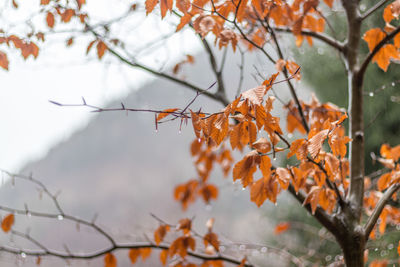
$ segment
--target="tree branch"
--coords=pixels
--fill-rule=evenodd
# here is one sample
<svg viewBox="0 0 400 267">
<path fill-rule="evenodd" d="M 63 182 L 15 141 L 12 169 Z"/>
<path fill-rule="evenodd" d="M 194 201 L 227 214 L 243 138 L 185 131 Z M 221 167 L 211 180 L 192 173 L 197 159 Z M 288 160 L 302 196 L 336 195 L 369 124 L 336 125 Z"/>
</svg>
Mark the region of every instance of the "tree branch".
<svg viewBox="0 0 400 267">
<path fill-rule="evenodd" d="M 376 11 L 381 7 L 390 1 L 391 0 L 381 0 L 381 1 L 377 3 L 363 14 L 361 15 L 361 19 L 363 20 L 365 19 Z"/>
<path fill-rule="evenodd" d="M 166 244 L 162 244 L 158 245 L 147 242 L 138 242 L 130 244 L 117 244 L 109 248 L 88 254 L 82 254 L 64 253 L 47 249 L 47 250 L 38 251 L 32 250 L 26 250 L 15 248 L 0 246 L 0 251 L 19 255 L 23 253 L 28 256 L 44 257 L 45 256 L 52 256 L 64 259 L 93 259 L 98 257 L 103 256 L 116 250 L 129 249 L 151 248 L 164 250 L 168 250 L 169 246 Z M 196 252 L 188 251 L 188 255 L 195 258 L 206 261 L 215 261 L 219 260 L 237 265 L 241 265 L 241 261 L 224 255 L 210 255 Z M 245 263 L 244 266 L 248 267 L 252 267 L 252 264 Z M 24 236 L 18 235 L 22 237 Z"/>
<path fill-rule="evenodd" d="M 321 33 L 314 32 L 307 30 L 303 30 L 302 29 L 301 34 L 306 36 L 310 36 L 321 41 L 330 46 L 336 49 L 341 52 L 345 51 L 344 50 L 344 44 L 340 42 L 335 39 L 334 39 L 328 35 Z M 281 32 L 292 33 L 292 29 L 287 27 L 273 27 L 271 28 L 277 32 Z"/>
<path fill-rule="evenodd" d="M 400 183 L 396 183 L 398 184 L 394 184 L 388 188 L 379 201 L 376 206 L 371 215 L 368 219 L 364 227 L 365 237 L 368 238 L 376 223 L 381 213 L 388 201 L 396 191 L 400 189 Z"/>
</svg>

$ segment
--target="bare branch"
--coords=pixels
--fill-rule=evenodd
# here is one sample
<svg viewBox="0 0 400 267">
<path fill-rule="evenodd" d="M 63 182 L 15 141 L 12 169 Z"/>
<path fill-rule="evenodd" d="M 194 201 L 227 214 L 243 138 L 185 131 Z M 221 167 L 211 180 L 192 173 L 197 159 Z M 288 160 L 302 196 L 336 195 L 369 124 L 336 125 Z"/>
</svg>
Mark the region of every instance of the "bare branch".
<svg viewBox="0 0 400 267">
<path fill-rule="evenodd" d="M 400 183 L 396 183 L 398 184 L 394 184 L 388 188 L 379 201 L 376 205 L 376 206 L 372 213 L 368 219 L 364 227 L 364 229 L 365 237 L 368 238 L 376 223 L 381 213 L 388 201 L 392 196 L 400 187 Z"/>
<path fill-rule="evenodd" d="M 363 14 L 361 15 L 361 19 L 363 20 L 367 18 L 367 17 L 371 15 L 381 7 L 390 1 L 391 0 L 381 0 L 381 1 L 377 3 Z"/>
<path fill-rule="evenodd" d="M 307 30 L 302 30 L 301 33 L 306 36 L 310 36 L 321 41 L 330 46 L 336 49 L 341 52 L 345 51 L 344 50 L 344 46 L 343 43 L 339 42 L 338 40 L 334 39 L 328 35 L 321 33 L 314 32 Z M 292 29 L 291 29 L 287 27 L 273 27 L 272 29 L 276 31 L 277 32 L 281 32 L 292 33 Z"/>
</svg>

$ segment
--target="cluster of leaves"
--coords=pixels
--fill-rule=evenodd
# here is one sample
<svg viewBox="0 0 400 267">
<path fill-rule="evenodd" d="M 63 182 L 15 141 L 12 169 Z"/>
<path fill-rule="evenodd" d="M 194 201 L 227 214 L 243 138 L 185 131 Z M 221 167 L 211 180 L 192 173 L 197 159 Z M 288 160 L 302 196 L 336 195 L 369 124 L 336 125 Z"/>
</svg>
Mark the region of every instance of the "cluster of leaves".
<svg viewBox="0 0 400 267">
<path fill-rule="evenodd" d="M 363 39 L 367 42 L 370 52 L 374 50 L 380 42 L 390 34 L 396 28 L 390 23 L 394 20 L 398 20 L 400 13 L 400 1 L 396 0 L 385 8 L 383 14 L 383 18 L 385 22 L 385 26 L 383 30 L 379 28 L 370 29 L 364 34 Z M 372 61 L 377 63 L 377 64 L 382 70 L 386 71 L 389 65 L 391 60 L 400 60 L 400 33 L 394 36 L 393 40 L 394 44 L 386 44 L 376 53 L 372 59 Z"/>
</svg>

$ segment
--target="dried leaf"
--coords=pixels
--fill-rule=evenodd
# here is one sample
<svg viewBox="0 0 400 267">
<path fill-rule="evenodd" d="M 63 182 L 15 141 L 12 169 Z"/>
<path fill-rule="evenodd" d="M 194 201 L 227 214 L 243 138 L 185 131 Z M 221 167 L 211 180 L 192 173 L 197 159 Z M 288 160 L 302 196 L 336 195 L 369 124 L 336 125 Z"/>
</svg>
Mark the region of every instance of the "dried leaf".
<svg viewBox="0 0 400 267">
<path fill-rule="evenodd" d="M 146 15 L 147 15 L 153 11 L 159 0 L 146 0 L 145 3 Z"/>
<path fill-rule="evenodd" d="M 53 13 L 49 12 L 47 12 L 46 19 L 46 20 L 48 27 L 53 28 L 55 23 L 55 19 Z"/>
<path fill-rule="evenodd" d="M 107 253 L 104 258 L 105 267 L 117 267 L 117 260 L 113 254 L 109 253 Z"/>
<path fill-rule="evenodd" d="M 154 233 L 154 239 L 156 244 L 158 245 L 163 241 L 165 236 L 170 229 L 170 226 L 168 225 L 160 225 L 156 230 Z"/>
<path fill-rule="evenodd" d="M 308 142 L 308 144 L 307 149 L 310 154 L 312 158 L 315 158 L 319 153 L 322 147 L 323 142 L 324 142 L 327 137 L 329 130 L 327 129 L 328 130 L 323 130 L 314 135 Z"/>
<path fill-rule="evenodd" d="M 97 48 L 97 54 L 99 59 L 100 59 L 104 56 L 105 52 L 108 48 L 106 44 L 102 41 L 100 41 L 102 40 L 98 41 L 96 48 Z"/>
<path fill-rule="evenodd" d="M 168 257 L 168 250 L 162 250 L 160 253 L 160 260 L 163 265 L 166 265 Z"/>
<path fill-rule="evenodd" d="M 279 235 L 287 231 L 290 227 L 290 223 L 288 222 L 282 222 L 277 224 L 274 231 L 275 235 Z"/>
<path fill-rule="evenodd" d="M 129 252 L 129 257 L 131 261 L 132 264 L 135 264 L 137 260 L 137 258 L 140 256 L 141 252 L 140 254 L 140 249 L 130 249 Z"/>
<path fill-rule="evenodd" d="M 0 67 L 1 67 L 6 70 L 8 70 L 9 63 L 8 59 L 7 54 L 1 51 L 0 52 Z"/>
<path fill-rule="evenodd" d="M 170 114 L 180 109 L 178 108 L 171 108 L 163 110 L 163 112 L 160 112 L 157 116 L 157 122 L 170 115 L 172 115 Z"/>
<path fill-rule="evenodd" d="M 3 218 L 1 226 L 3 231 L 6 233 L 10 231 L 12 226 L 14 223 L 14 215 L 12 214 L 11 214 L 7 215 L 7 216 Z"/>
</svg>

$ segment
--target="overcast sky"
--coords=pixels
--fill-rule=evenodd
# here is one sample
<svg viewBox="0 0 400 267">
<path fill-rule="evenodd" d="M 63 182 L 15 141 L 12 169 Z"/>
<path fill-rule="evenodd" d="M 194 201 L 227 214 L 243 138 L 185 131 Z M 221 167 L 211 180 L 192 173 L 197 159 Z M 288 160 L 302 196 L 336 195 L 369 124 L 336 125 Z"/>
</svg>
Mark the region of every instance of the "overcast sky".
<svg viewBox="0 0 400 267">
<path fill-rule="evenodd" d="M 144 73 L 125 66 L 107 55 L 100 61 L 96 60 L 95 49 L 87 57 L 85 53 L 89 38 L 78 38 L 72 48 L 65 48 L 65 40 L 72 34 L 49 34 L 45 45 L 40 44 L 40 53 L 38 59 L 34 60 L 30 58 L 24 61 L 17 51 L 10 51 L 4 46 L 0 46 L 0 51 L 8 51 L 10 63 L 9 71 L 0 70 L 0 121 L 2 122 L 0 134 L 0 168 L 12 171 L 18 171 L 27 162 L 44 156 L 49 149 L 61 141 L 67 139 L 73 132 L 85 126 L 94 114 L 83 108 L 69 108 L 55 106 L 47 101 L 54 100 L 63 103 L 80 103 L 83 96 L 89 104 L 103 105 L 110 101 L 124 96 L 154 78 Z M 126 37 L 128 44 L 138 50 L 151 40 L 155 40 L 161 34 L 168 34 L 173 29 L 164 23 L 160 25 L 160 17 L 136 17 L 116 25 L 119 36 Z M 194 54 L 198 48 L 197 41 L 187 32 L 171 39 L 166 46 L 159 46 L 155 49 L 149 50 L 139 56 L 140 61 L 153 66 L 164 64 L 164 59 L 170 59 L 169 62 L 179 61 L 183 54 L 187 53 Z M 16 11 L 9 11 L 10 0 L 0 0 L 1 15 L 0 20 L 1 25 L 14 25 L 5 28 L 6 32 L 14 33 L 25 30 L 17 25 L 39 5 L 40 0 L 30 1 L 20 1 L 20 8 Z M 87 0 L 87 11 L 94 15 L 99 21 L 120 15 L 132 1 L 124 0 L 115 1 L 99 0 Z M 46 30 L 43 17 L 33 18 L 33 24 Z M 72 28 L 65 26 L 64 30 Z"/>
</svg>

